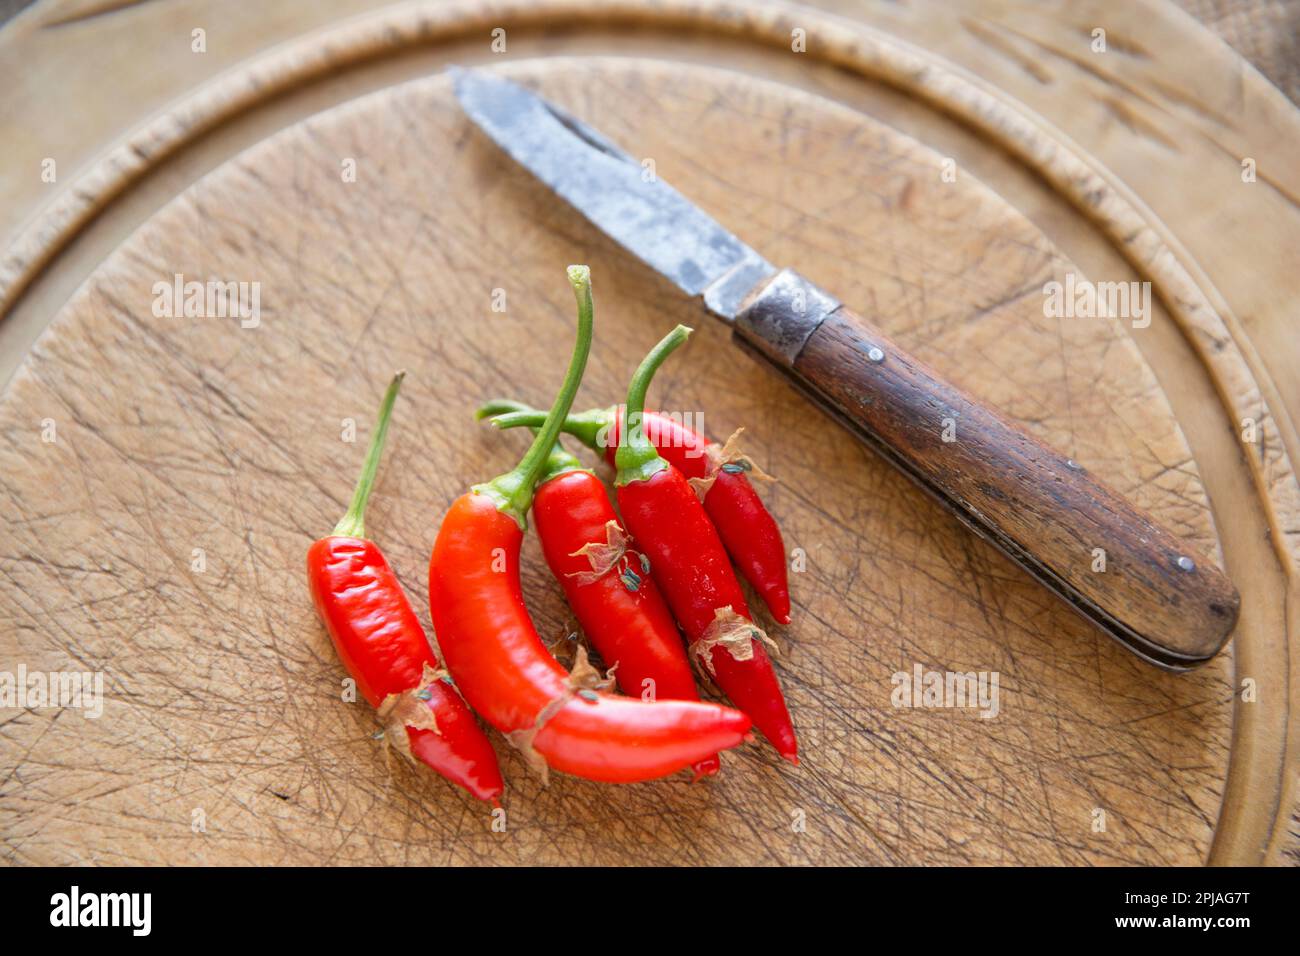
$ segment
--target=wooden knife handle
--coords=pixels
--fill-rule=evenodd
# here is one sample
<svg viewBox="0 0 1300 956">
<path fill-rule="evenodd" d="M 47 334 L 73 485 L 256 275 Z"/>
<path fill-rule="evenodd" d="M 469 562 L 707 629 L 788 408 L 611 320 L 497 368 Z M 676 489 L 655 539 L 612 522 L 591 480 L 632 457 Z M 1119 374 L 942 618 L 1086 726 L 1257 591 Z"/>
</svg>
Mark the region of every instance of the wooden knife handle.
<svg viewBox="0 0 1300 956">
<path fill-rule="evenodd" d="M 1239 593 L 1211 561 L 1193 553 L 1174 535 L 1072 461 L 1036 440 L 991 408 L 979 404 L 802 277 L 786 269 L 751 295 L 736 318 L 737 339 L 771 360 L 852 431 L 951 510 L 970 528 L 995 544 L 1094 623 L 1148 661 L 1172 670 L 1185 670 L 1209 660 L 1229 638 L 1239 613 Z M 1104 571 L 1093 571 L 1099 549 L 1104 549 Z"/>
</svg>

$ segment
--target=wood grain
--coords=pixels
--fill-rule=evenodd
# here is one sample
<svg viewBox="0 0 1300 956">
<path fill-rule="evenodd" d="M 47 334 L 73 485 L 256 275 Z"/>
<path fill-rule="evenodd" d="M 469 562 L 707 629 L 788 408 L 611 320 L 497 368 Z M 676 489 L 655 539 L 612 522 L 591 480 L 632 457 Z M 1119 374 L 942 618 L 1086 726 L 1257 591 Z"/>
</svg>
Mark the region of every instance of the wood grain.
<svg viewBox="0 0 1300 956">
<path fill-rule="evenodd" d="M 822 319 L 792 355 L 775 361 L 803 390 L 977 533 L 991 541 L 1078 611 L 1143 658 L 1176 671 L 1201 665 L 1221 649 L 1237 620 L 1240 598 L 1230 581 L 1203 556 L 1191 556 L 1185 544 L 1088 473 L 1084 467 L 1033 438 L 994 410 L 974 401 L 844 306 Z M 737 332 L 747 329 L 746 316 L 769 301 L 770 285 L 738 316 Z M 788 311 L 789 301 L 775 306 Z"/>
<path fill-rule="evenodd" d="M 359 100 L 286 131 L 205 178 L 152 219 L 101 266 L 42 338 L 0 403 L 2 492 L 13 520 L 0 577 L 0 614 L 13 624 L 2 657 L 53 671 L 73 663 L 107 673 L 110 699 L 103 720 L 33 710 L 8 718 L 0 830 L 9 862 L 812 862 L 1193 863 L 1206 857 L 1225 780 L 1233 690 L 1227 657 L 1183 678 L 1155 673 L 1082 623 L 832 424 L 809 412 L 781 380 L 730 347 L 723 329 L 706 326 L 657 381 L 656 405 L 701 411 L 716 436 L 745 423 L 756 460 L 783 479 L 767 497 L 809 570 L 793 577 L 797 624 L 780 633 L 780 668 L 807 758 L 797 771 L 760 747 L 745 748 L 708 787 L 680 781 L 613 789 L 560 778 L 544 791 L 504 746 L 509 830 L 492 834 L 484 811 L 442 784 L 386 764 L 366 709 L 338 700 L 340 669 L 302 591 L 302 553 L 343 509 L 375 395 L 395 366 L 410 372 L 369 522 L 423 611 L 422 566 L 442 508 L 469 482 L 499 471 L 523 446 L 474 426 L 469 411 L 490 390 L 544 402 L 559 377 L 572 320 L 562 266 L 588 260 L 596 279 L 599 336 L 583 398 L 594 405 L 617 395 L 636 359 L 689 306 L 515 168 L 461 118 L 444 80 L 432 79 Z M 770 259 L 800 265 L 821 284 L 886 316 L 899 343 L 1083 463 L 1211 554 L 1216 541 L 1198 471 L 1156 379 L 1119 326 L 1048 321 L 1030 291 L 1076 268 L 1017 212 L 970 177 L 942 184 L 936 155 L 881 124 L 818 99 L 722 71 L 612 59 L 513 65 L 513 74 L 584 117 L 611 116 L 614 135 L 656 159 L 659 174 L 749 234 Z M 152 284 L 177 274 L 261 282 L 263 322 L 251 330 L 221 319 L 154 317 Z M 892 676 L 915 666 L 1001 674 L 999 717 L 891 706 Z M 568 617 L 534 545 L 528 546 L 526 590 L 543 634 L 560 634 Z M 355 445 L 339 440 L 345 418 L 362 423 Z M 357 159 L 357 182 L 341 181 L 342 159 Z M 39 440 L 44 418 L 57 422 L 58 441 Z M 492 312 L 493 289 L 506 290 L 508 310 Z M 205 550 L 207 571 L 191 571 L 193 548 Z"/>
</svg>

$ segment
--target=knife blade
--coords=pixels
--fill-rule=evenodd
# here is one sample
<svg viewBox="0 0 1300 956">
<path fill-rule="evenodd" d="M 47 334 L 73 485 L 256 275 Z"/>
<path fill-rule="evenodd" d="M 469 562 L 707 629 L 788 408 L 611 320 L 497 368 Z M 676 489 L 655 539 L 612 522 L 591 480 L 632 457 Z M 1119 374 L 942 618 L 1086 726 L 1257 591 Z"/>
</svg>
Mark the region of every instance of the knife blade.
<svg viewBox="0 0 1300 956">
<path fill-rule="evenodd" d="M 1068 458 L 1046 446 L 992 408 L 980 404 L 889 340 L 881 331 L 793 269 L 775 267 L 658 176 L 647 176 L 638 160 L 583 121 L 519 85 L 487 71 L 451 68 L 456 98 L 469 118 L 512 158 L 604 232 L 732 327 L 736 341 L 783 372 L 796 386 L 953 513 L 974 532 L 993 543 L 1091 622 L 1144 660 L 1170 670 L 1186 670 L 1210 660 L 1229 639 L 1238 617 L 1240 598 L 1228 578 L 1207 559 L 1197 560 L 1179 538 Z M 1097 549 L 1104 551 L 1104 571 L 1097 571 Z"/>
</svg>

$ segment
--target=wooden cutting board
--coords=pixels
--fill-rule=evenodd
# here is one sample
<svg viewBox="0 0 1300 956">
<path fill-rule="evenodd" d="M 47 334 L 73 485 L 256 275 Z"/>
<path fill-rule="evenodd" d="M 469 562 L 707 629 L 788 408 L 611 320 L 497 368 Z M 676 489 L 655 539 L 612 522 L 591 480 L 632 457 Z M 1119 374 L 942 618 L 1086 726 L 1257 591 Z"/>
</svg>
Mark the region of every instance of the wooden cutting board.
<svg viewBox="0 0 1300 956">
<path fill-rule="evenodd" d="M 775 79 L 637 50 L 615 58 L 580 49 L 495 64 L 604 130 L 775 261 L 801 269 L 970 392 L 1008 412 L 1172 525 L 1206 561 L 1224 558 L 1246 597 L 1238 639 L 1221 658 L 1191 675 L 1161 674 L 1107 641 L 728 342 L 726 332 L 514 166 L 459 114 L 446 79 L 422 59 L 400 76 L 370 74 L 372 93 L 323 111 L 263 108 L 200 177 L 117 242 L 60 310 L 0 397 L 0 466 L 9 517 L 0 565 L 0 669 L 103 671 L 108 699 L 101 719 L 53 710 L 3 711 L 0 822 L 10 863 L 1188 863 L 1261 857 L 1283 787 L 1276 783 L 1272 815 L 1233 801 L 1232 778 L 1277 758 L 1276 741 L 1233 738 L 1258 718 L 1241 690 L 1285 675 L 1286 625 L 1271 598 L 1278 552 L 1264 536 L 1286 496 L 1262 496 L 1237 448 L 1222 380 L 1202 358 L 1185 299 L 1141 330 L 1113 320 L 1046 318 L 1042 286 L 1069 273 L 1112 281 L 1144 278 L 1099 234 L 1066 253 L 1019 204 L 985 186 L 966 163 L 885 123 L 899 93 L 880 92 L 879 108 L 862 112 Z M 655 405 L 700 413 L 716 438 L 744 425 L 747 450 L 780 481 L 763 492 L 807 569 L 793 574 L 794 623 L 770 628 L 804 756 L 797 770 L 759 743 L 728 755 L 721 778 L 612 788 L 556 775 L 545 789 L 498 734 L 507 783 L 505 832 L 494 830 L 488 808 L 385 755 L 366 705 L 340 701 L 341 668 L 304 592 L 303 552 L 344 510 L 381 388 L 396 367 L 409 371 L 368 522 L 427 620 L 423 569 L 443 508 L 468 485 L 506 469 L 525 443 L 474 424 L 473 405 L 494 394 L 547 403 L 562 374 L 574 324 L 564 265 L 589 262 L 597 294 L 597 340 L 579 405 L 615 402 L 640 354 L 678 320 L 699 330 L 655 381 Z M 916 669 L 998 674 L 998 713 L 894 706 L 895 675 Z M 156 284 L 175 278 L 259 283 L 261 321 L 156 315 Z M 574 626 L 531 538 L 525 549 L 526 593 L 542 634 L 558 638 Z M 385 25 L 430 40 L 429 21 L 399 18 Z M 372 35 L 360 28 L 340 36 L 362 52 Z M 1186 292 L 1167 268 L 1158 295 Z M 442 55 L 466 61 L 450 30 Z"/>
</svg>

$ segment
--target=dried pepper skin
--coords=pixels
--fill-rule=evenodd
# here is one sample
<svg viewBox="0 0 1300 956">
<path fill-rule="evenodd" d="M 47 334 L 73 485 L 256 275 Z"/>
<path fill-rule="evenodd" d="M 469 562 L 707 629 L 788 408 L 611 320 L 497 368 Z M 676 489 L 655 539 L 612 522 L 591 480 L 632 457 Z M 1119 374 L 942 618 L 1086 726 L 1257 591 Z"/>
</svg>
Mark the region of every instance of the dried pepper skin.
<svg viewBox="0 0 1300 956">
<path fill-rule="evenodd" d="M 533 625 L 524 602 L 519 575 L 519 556 L 523 533 L 513 516 L 500 511 L 490 496 L 470 492 L 455 501 L 443 521 L 430 561 L 429 585 L 434 627 L 448 667 L 469 703 L 492 725 L 507 735 L 536 731 L 529 744 L 551 768 L 600 782 L 631 783 L 666 776 L 744 741 L 751 721 L 741 712 L 714 704 L 660 698 L 654 702 L 599 693 L 574 691 L 568 674 L 549 653 Z"/>
<path fill-rule="evenodd" d="M 762 598 L 779 624 L 789 624 L 791 607 L 785 543 L 774 516 L 766 508 L 746 472 L 746 462 L 724 463 L 719 469 L 713 460 L 720 446 L 671 417 L 657 412 L 644 412 L 642 419 L 645 435 L 662 457 L 689 479 L 714 479 L 704 498 L 704 506 L 733 562 Z M 626 437 L 622 406 L 575 413 L 567 418 L 563 429 L 591 448 L 602 453 L 610 465 L 615 466 L 619 442 Z M 491 414 L 498 427 L 536 426 L 545 413 L 511 401 L 497 400 L 484 404 L 479 415 Z"/>
<path fill-rule="evenodd" d="M 386 438 L 390 417 L 405 373 L 397 373 L 388 386 L 350 507 L 331 534 L 316 541 L 308 548 L 306 565 L 309 589 L 316 609 L 345 667 L 368 702 L 384 715 L 390 706 L 388 733 L 405 735 L 393 744 L 482 800 L 497 802 L 504 788 L 495 752 L 462 697 L 451 687 L 435 677 L 440 665 L 399 581 L 378 546 L 366 537 L 364 515 Z"/>
<path fill-rule="evenodd" d="M 569 604 L 587 636 L 607 665 L 612 666 L 621 691 L 630 696 L 652 699 L 698 700 L 696 685 L 680 633 L 640 553 L 633 550 L 597 578 L 583 547 L 607 539 L 612 524 L 616 534 L 622 529 L 603 483 L 588 471 L 577 469 L 556 474 L 538 485 L 533 510 L 534 522 L 547 564 L 563 588 Z M 712 775 L 721 767 L 715 754 L 693 766 L 697 777 Z"/>
<path fill-rule="evenodd" d="M 719 608 L 728 608 L 745 620 L 752 620 L 747 603 L 720 539 L 684 475 L 670 465 L 646 479 L 633 481 L 617 486 L 618 503 L 625 522 L 640 547 L 649 555 L 657 582 L 695 651 L 700 642 L 706 640 Z M 786 759 L 797 763 L 797 741 L 788 710 L 772 664 L 760 640 L 751 639 L 752 657 L 740 660 L 729 646 L 717 645 L 702 650 L 709 656 L 703 665 L 730 700 L 753 719 L 754 725 Z"/>
<path fill-rule="evenodd" d="M 354 679 L 363 697 L 376 709 L 388 698 L 420 686 L 426 667 L 436 671 L 440 668 L 423 628 L 384 555 L 371 540 L 345 536 L 330 536 L 314 541 L 307 555 L 308 579 L 314 604 L 349 675 Z M 440 679 L 421 691 L 437 729 L 405 727 L 410 754 L 479 799 L 496 802 L 504 788 L 496 754 L 473 714 L 455 689 Z"/>
<path fill-rule="evenodd" d="M 743 468 L 725 464 L 713 472 L 713 482 L 703 500 L 705 509 L 717 530 L 724 547 L 742 574 L 764 601 L 779 624 L 790 624 L 790 598 L 785 544 L 776 520 L 766 507 Z M 646 434 L 662 457 L 689 479 L 706 479 L 714 465 L 709 450 L 718 447 L 701 435 L 670 417 L 647 411 L 643 417 Z M 613 436 L 623 435 L 621 410 L 615 408 Z M 614 466 L 618 446 L 610 442 L 604 450 L 606 460 Z"/>
<path fill-rule="evenodd" d="M 546 650 L 527 612 L 520 583 L 519 555 L 527 515 L 585 370 L 594 325 L 589 269 L 573 265 L 568 272 L 578 306 L 578 332 L 564 383 L 529 450 L 514 469 L 472 489 L 452 503 L 439 528 L 429 564 L 430 611 L 447 666 L 466 698 L 494 727 L 506 734 L 530 757 L 539 757 L 546 766 L 594 780 L 626 784 L 667 775 L 745 740 L 751 720 L 739 711 L 713 704 L 661 699 L 651 702 L 599 693 L 583 683 L 587 675 L 567 673 Z"/>
<path fill-rule="evenodd" d="M 609 522 L 618 520 L 603 483 L 589 472 L 573 470 L 539 485 L 532 515 L 546 561 L 560 584 L 583 629 L 607 665 L 617 665 L 614 675 L 622 691 L 630 696 L 644 697 L 644 680 L 652 680 L 653 699 L 698 700 L 694 679 L 678 629 L 653 579 L 642 570 L 639 554 L 631 550 L 621 563 L 632 569 L 635 579 L 625 582 L 617 566 L 594 581 L 583 583 L 582 576 L 593 571 L 589 560 L 578 551 L 586 544 L 605 539 Z"/>
<path fill-rule="evenodd" d="M 657 583 L 702 664 L 732 701 L 744 710 L 783 757 L 797 764 L 797 740 L 772 663 L 763 646 L 765 636 L 755 625 L 721 538 L 685 475 L 663 458 L 644 432 L 642 412 L 649 383 L 665 358 L 685 341 L 691 330 L 679 325 L 649 352 L 630 380 L 626 408 L 630 427 L 616 454 L 616 494 L 625 525 L 650 560 Z"/>
</svg>

